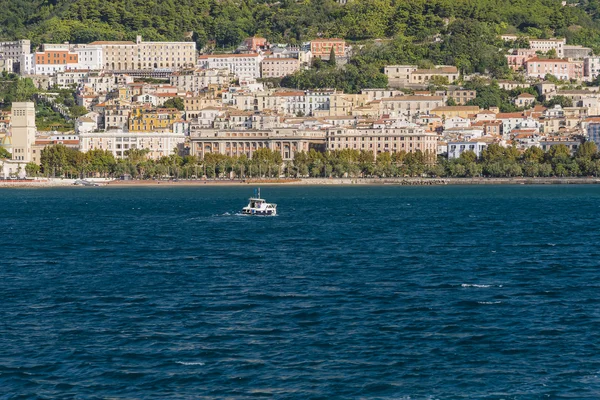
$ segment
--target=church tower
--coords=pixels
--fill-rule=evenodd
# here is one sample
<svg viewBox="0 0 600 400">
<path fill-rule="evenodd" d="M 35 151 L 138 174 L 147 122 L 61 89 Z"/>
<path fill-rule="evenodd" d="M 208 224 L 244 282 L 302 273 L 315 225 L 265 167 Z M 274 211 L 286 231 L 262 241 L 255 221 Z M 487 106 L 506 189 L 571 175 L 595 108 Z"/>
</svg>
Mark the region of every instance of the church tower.
<svg viewBox="0 0 600 400">
<path fill-rule="evenodd" d="M 35 106 L 33 102 L 13 102 L 11 111 L 12 141 L 12 159 L 27 162 L 32 161 L 32 147 L 35 142 L 36 127 L 35 120 Z"/>
</svg>

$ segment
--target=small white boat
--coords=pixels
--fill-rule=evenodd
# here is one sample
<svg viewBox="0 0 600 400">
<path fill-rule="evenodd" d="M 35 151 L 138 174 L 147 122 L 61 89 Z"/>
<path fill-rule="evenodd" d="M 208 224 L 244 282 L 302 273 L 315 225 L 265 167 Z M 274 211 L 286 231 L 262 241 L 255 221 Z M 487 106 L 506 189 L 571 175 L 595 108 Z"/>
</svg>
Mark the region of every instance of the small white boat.
<svg viewBox="0 0 600 400">
<path fill-rule="evenodd" d="M 242 209 L 242 214 L 246 215 L 267 216 L 275 216 L 277 213 L 276 209 L 278 204 L 271 203 L 267 203 L 265 199 L 260 198 L 260 187 L 254 197 L 249 198 L 249 204 Z"/>
</svg>

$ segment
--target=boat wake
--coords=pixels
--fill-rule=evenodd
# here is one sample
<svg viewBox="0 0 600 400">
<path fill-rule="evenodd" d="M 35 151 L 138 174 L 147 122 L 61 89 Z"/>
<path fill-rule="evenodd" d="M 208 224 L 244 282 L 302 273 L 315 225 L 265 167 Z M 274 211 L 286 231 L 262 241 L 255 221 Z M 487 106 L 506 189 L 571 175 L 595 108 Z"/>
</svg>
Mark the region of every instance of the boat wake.
<svg viewBox="0 0 600 400">
<path fill-rule="evenodd" d="M 190 362 L 176 361 L 177 364 L 188 366 L 204 366 L 205 364 L 206 363 L 200 362 Z"/>
</svg>

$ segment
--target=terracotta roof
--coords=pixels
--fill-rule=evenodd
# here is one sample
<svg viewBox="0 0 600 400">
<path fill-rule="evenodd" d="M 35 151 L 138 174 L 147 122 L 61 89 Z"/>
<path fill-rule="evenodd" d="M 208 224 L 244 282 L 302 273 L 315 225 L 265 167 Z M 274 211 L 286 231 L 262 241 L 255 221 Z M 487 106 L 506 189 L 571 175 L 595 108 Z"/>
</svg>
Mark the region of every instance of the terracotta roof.
<svg viewBox="0 0 600 400">
<path fill-rule="evenodd" d="M 525 117 L 522 113 L 499 113 L 495 116 L 499 119 L 522 118 L 526 118 Z"/>
<path fill-rule="evenodd" d="M 282 96 L 286 97 L 297 96 L 303 96 L 306 94 L 303 92 L 300 91 L 296 92 L 278 92 L 273 95 L 276 96 Z"/>
<path fill-rule="evenodd" d="M 538 57 L 534 57 L 525 61 L 527 62 L 525 63 L 536 62 L 550 62 L 548 63 L 570 62 L 566 59 L 541 59 Z"/>
<path fill-rule="evenodd" d="M 320 39 L 315 39 L 310 42 L 345 42 L 345 40 L 340 38 L 322 38 Z"/>
</svg>

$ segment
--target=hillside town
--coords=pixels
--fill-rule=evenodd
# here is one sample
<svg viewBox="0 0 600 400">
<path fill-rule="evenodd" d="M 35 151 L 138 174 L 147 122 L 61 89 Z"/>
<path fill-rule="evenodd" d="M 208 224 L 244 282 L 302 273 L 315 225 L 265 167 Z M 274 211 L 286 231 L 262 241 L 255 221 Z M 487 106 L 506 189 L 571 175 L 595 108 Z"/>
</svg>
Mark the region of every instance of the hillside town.
<svg viewBox="0 0 600 400">
<path fill-rule="evenodd" d="M 600 87 L 594 85 L 600 73 L 600 59 L 590 48 L 566 45 L 566 39 L 539 39 L 504 34 L 501 39 L 516 46 L 505 54 L 508 65 L 515 73 L 516 80 L 494 80 L 482 74 L 465 75 L 454 65 L 387 65 L 383 71 L 387 77 L 387 88 L 366 88 L 355 94 L 328 88 L 305 90 L 282 87 L 274 83 L 320 62 L 343 65 L 353 53 L 353 46 L 338 38 L 321 38 L 296 46 L 269 43 L 264 37 L 249 37 L 232 53 L 198 53 L 193 42 L 147 42 L 139 35 L 136 41 L 97 41 L 86 44 L 42 44 L 35 51 L 28 40 L 0 43 L 0 69 L 5 77 L 15 74 L 31 80 L 37 91 L 35 98 L 72 123 L 72 129 L 51 125 L 43 131 L 36 123 L 36 107 L 32 101 L 13 102 L 10 111 L 2 111 L 0 123 L 0 145 L 11 156 L 2 163 L 2 177 L 24 175 L 27 163 L 40 164 L 42 151 L 49 146 L 62 145 L 85 153 L 94 150 L 108 151 L 117 159 L 124 159 L 133 149 L 145 151 L 147 159 L 156 160 L 173 155 L 205 157 L 209 154 L 251 158 L 258 149 L 267 149 L 279 153 L 283 162 L 291 162 L 300 153 L 350 150 L 371 153 L 374 161 L 383 154 L 418 153 L 431 165 L 440 157 L 459 160 L 464 152 L 472 152 L 478 159 L 491 144 L 524 152 L 535 146 L 545 152 L 558 145 L 565 146 L 573 155 L 586 140 L 600 145 Z M 476 101 L 482 94 L 472 85 L 475 81 L 509 94 L 512 109 L 509 113 L 497 106 L 480 107 Z M 75 118 L 58 99 L 65 91 L 71 93 L 73 105 L 82 110 Z"/>
</svg>

